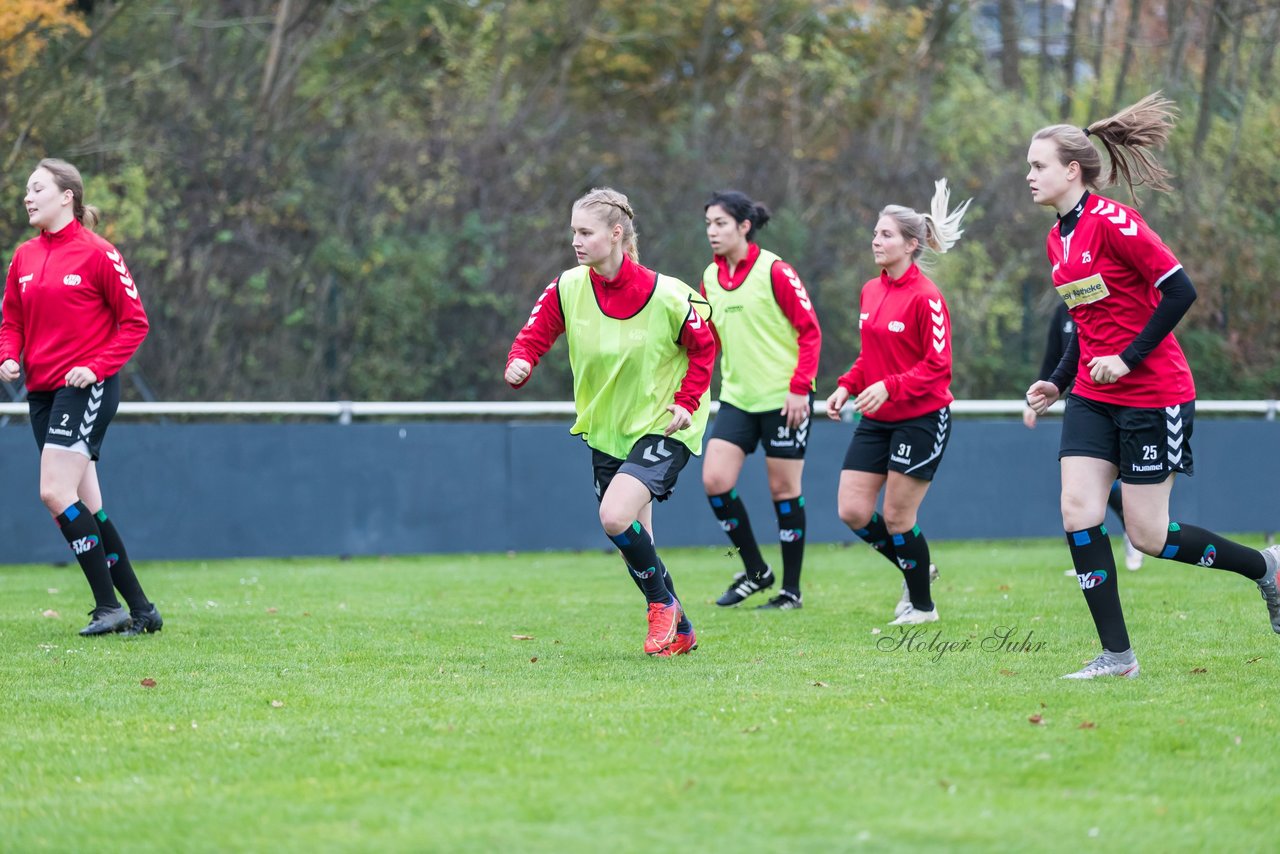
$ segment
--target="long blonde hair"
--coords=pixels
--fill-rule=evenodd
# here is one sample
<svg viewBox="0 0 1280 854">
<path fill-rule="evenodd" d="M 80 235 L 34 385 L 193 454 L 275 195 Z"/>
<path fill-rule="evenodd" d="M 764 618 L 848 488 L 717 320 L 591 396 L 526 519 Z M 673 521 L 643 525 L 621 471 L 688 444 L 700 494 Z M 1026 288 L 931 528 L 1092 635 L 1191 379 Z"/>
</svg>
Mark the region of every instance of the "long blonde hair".
<svg viewBox="0 0 1280 854">
<path fill-rule="evenodd" d="M 898 205 L 889 205 L 881 210 L 880 217 L 890 217 L 897 223 L 904 240 L 916 240 L 918 244 L 912 255 L 912 261 L 918 261 L 926 249 L 938 255 L 944 254 L 955 245 L 963 233 L 961 223 L 973 199 L 968 200 L 949 212 L 950 191 L 945 178 L 935 181 L 935 192 L 931 200 L 929 213 L 920 213 L 911 208 Z"/>
<path fill-rule="evenodd" d="M 1168 192 L 1171 188 L 1168 179 L 1172 176 L 1147 149 L 1167 142 L 1177 116 L 1177 106 L 1157 91 L 1109 117 L 1092 123 L 1084 129 L 1064 124 L 1051 125 L 1036 132 L 1031 139 L 1050 139 L 1056 144 L 1060 163 L 1065 166 L 1074 161 L 1079 163 L 1085 186 L 1094 191 L 1123 182 L 1127 185 L 1131 198 L 1136 199 L 1135 187 L 1145 185 L 1159 192 Z M 1110 157 L 1110 169 L 1104 179 L 1101 157 L 1097 149 L 1089 140 L 1090 136 L 1098 138 Z"/>
<path fill-rule="evenodd" d="M 97 207 L 85 204 L 83 199 L 84 193 L 82 178 L 77 168 L 68 162 L 57 158 L 45 158 L 40 161 L 37 168 L 47 170 L 51 174 L 58 189 L 64 192 L 70 190 L 73 196 L 73 215 L 86 229 L 93 230 L 101 219 L 101 213 Z"/>
<path fill-rule="evenodd" d="M 633 210 L 626 195 L 609 187 L 594 188 L 575 202 L 573 208 L 594 208 L 609 230 L 620 224 L 623 229 L 622 246 L 625 253 L 635 263 L 639 262 L 638 242 Z"/>
</svg>

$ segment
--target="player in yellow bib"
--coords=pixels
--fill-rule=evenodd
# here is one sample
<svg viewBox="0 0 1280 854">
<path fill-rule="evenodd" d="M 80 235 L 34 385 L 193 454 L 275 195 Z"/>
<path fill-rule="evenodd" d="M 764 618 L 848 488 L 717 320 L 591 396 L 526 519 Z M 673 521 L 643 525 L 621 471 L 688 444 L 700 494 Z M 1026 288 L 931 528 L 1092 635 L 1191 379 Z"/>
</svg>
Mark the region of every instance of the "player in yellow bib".
<svg viewBox="0 0 1280 854">
<path fill-rule="evenodd" d="M 730 607 L 775 584 L 775 576 L 762 556 L 736 485 L 746 458 L 759 444 L 764 447 L 767 476 L 778 524 L 783 568 L 782 590 L 760 608 L 793 610 L 802 607 L 800 583 L 806 526 L 802 476 L 822 333 L 806 289 L 794 269 L 773 253 L 760 248 L 754 239 L 771 217 L 768 209 L 737 190 L 714 193 L 704 206 L 707 236 L 715 257 L 703 274 L 702 291 L 713 308 L 713 327 L 721 347 L 721 402 L 703 466 L 703 483 L 711 507 L 744 563 L 716 604 Z"/>
<path fill-rule="evenodd" d="M 708 324 L 711 307 L 685 283 L 639 265 L 633 210 L 626 196 L 609 188 L 597 188 L 576 201 L 572 211 L 573 246 L 580 266 L 565 271 L 543 291 L 510 351 L 504 380 L 517 389 L 523 386 L 540 359 L 562 333 L 567 336 L 577 418 L 570 431 L 590 445 L 601 524 L 622 555 L 648 606 L 648 631 L 644 645 L 646 654 L 667 656 L 687 653 L 697 647 L 696 635 L 676 596 L 669 572 L 657 554 L 652 536 L 652 499 L 666 500 L 690 457 L 701 453 L 716 344 Z"/>
</svg>

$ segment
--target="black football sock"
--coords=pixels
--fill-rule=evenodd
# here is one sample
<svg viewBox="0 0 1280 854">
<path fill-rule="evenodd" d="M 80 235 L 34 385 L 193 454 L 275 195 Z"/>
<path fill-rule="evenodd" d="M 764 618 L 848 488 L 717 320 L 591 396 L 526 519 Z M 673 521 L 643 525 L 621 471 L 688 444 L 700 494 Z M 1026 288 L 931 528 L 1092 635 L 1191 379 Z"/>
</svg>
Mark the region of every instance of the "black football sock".
<svg viewBox="0 0 1280 854">
<path fill-rule="evenodd" d="M 794 498 L 773 502 L 778 521 L 780 545 L 783 567 L 783 577 L 782 588 L 800 597 L 800 578 L 802 569 L 805 543 L 804 539 L 806 523 L 805 501 L 803 495 Z"/>
<path fill-rule="evenodd" d="M 147 598 L 133 569 L 122 540 L 116 528 L 103 509 L 95 515 L 102 537 L 102 542 L 113 585 L 125 599 L 132 611 L 145 611 L 150 609 L 151 604 Z"/>
<path fill-rule="evenodd" d="M 866 528 L 854 529 L 855 534 L 888 560 L 896 567 L 898 566 L 897 559 L 892 541 L 882 517 L 874 511 Z"/>
<path fill-rule="evenodd" d="M 659 560 L 651 538 L 639 521 L 634 521 L 628 529 L 610 538 L 621 552 L 630 572 L 637 581 L 648 602 L 667 604 L 674 601 L 662 577 Z"/>
<path fill-rule="evenodd" d="M 78 501 L 55 518 L 61 531 L 75 555 L 92 591 L 97 607 L 121 607 L 113 591 L 111 574 L 107 565 L 105 551 L 102 546 L 102 535 L 95 518 L 82 502 Z"/>
<path fill-rule="evenodd" d="M 668 591 L 673 599 L 679 602 L 670 574 L 659 556 L 659 568 Z M 692 626 L 685 612 L 682 604 L 681 617 L 677 625 L 677 633 L 686 634 L 692 631 Z M 624 563 L 637 587 L 643 594 L 644 590 L 643 584 L 630 565 L 624 559 Z"/>
<path fill-rule="evenodd" d="M 746 508 L 735 487 L 724 494 L 708 496 L 708 500 L 716 517 L 738 551 L 747 573 L 750 578 L 757 580 L 764 574 L 767 568 L 753 533 Z"/>
<path fill-rule="evenodd" d="M 900 534 L 892 534 L 891 538 L 897 561 L 905 579 L 913 608 L 922 611 L 931 611 L 935 608 L 931 596 L 929 577 L 930 554 L 928 545 L 918 526 L 914 526 L 911 531 Z"/>
<path fill-rule="evenodd" d="M 1067 533 L 1066 537 L 1079 583 L 1094 621 L 1103 649 L 1118 654 L 1130 649 L 1130 642 L 1124 620 L 1118 590 L 1118 580 L 1110 540 L 1104 524 L 1086 529 Z"/>
<path fill-rule="evenodd" d="M 1159 557 L 1184 563 L 1231 571 L 1256 581 L 1265 576 L 1266 564 L 1261 552 L 1196 526 L 1174 522 L 1170 524 L 1166 543 Z"/>
</svg>

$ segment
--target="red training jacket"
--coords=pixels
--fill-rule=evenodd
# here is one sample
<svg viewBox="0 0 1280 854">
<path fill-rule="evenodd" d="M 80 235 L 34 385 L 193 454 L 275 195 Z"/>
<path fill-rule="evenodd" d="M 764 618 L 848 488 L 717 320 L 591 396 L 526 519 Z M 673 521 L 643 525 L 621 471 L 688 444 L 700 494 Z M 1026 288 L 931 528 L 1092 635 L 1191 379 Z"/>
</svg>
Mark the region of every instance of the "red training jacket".
<svg viewBox="0 0 1280 854">
<path fill-rule="evenodd" d="M 77 365 L 91 369 L 100 381 L 119 372 L 147 335 L 149 323 L 136 286 L 121 255 L 111 244 L 74 220 L 56 233 L 43 232 L 19 246 L 10 262 L 0 312 L 0 362 L 12 358 L 25 366 L 28 391 L 52 391 L 65 386 L 65 374 Z"/>
<path fill-rule="evenodd" d="M 848 372 L 837 381 L 854 396 L 875 382 L 884 380 L 890 398 L 870 417 L 884 421 L 902 421 L 941 409 L 954 400 L 949 388 L 952 370 L 951 331 L 947 306 L 937 286 L 913 264 L 899 280 L 891 279 L 886 271 L 864 284 L 861 293 L 859 323 L 861 334 L 861 352 Z"/>
</svg>

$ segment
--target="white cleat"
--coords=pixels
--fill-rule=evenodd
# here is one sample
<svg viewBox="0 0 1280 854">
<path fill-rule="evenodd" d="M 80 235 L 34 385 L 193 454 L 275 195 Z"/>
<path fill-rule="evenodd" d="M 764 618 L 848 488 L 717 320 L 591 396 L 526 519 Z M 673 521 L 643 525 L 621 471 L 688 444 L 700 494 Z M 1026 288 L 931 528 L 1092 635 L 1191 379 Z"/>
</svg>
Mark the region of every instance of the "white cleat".
<svg viewBox="0 0 1280 854">
<path fill-rule="evenodd" d="M 1122 653 L 1113 653 L 1105 650 L 1080 670 L 1076 672 L 1064 675 L 1062 679 L 1092 679 L 1104 676 L 1115 676 L 1125 678 L 1135 678 L 1139 675 L 1140 669 L 1134 652 L 1130 649 Z"/>
<path fill-rule="evenodd" d="M 1126 532 L 1123 537 L 1125 556 L 1124 562 L 1127 569 L 1131 571 L 1139 570 L 1143 564 L 1144 554 L 1133 546 Z"/>
<path fill-rule="evenodd" d="M 900 600 L 895 606 L 894 613 L 895 618 L 900 616 L 911 606 L 911 602 L 907 582 L 904 580 L 902 584 L 902 590 Z M 938 579 L 939 573 L 935 564 L 931 563 L 929 567 L 929 577 L 931 586 Z"/>
<path fill-rule="evenodd" d="M 1280 633 L 1280 593 L 1277 589 L 1277 571 L 1280 566 L 1280 545 L 1272 545 L 1261 551 L 1266 565 L 1266 571 L 1263 577 L 1256 582 L 1268 609 L 1271 626 L 1276 633 Z"/>
<path fill-rule="evenodd" d="M 907 609 L 897 616 L 889 625 L 917 625 L 939 621 L 938 609 L 935 604 L 934 610 L 926 611 L 918 610 L 908 603 Z"/>
</svg>

